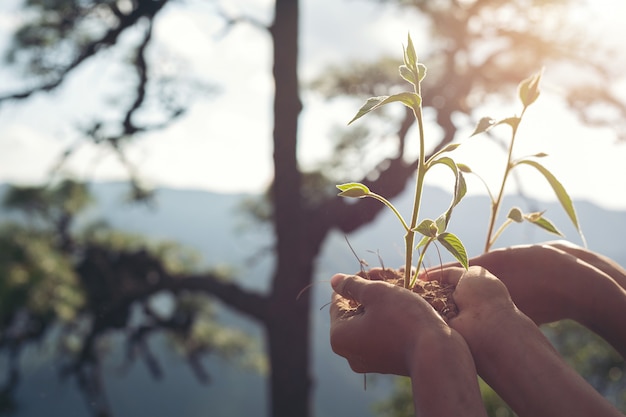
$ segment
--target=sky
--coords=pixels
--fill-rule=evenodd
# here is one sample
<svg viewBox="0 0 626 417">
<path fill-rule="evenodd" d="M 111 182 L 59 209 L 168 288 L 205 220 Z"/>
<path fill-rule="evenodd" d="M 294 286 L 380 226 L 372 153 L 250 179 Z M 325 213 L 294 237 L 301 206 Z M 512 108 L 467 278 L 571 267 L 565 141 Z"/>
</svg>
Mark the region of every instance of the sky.
<svg viewBox="0 0 626 417">
<path fill-rule="evenodd" d="M 188 0 L 171 5 L 159 23 L 154 36 L 160 47 L 155 53 L 184 59 L 184 65 L 162 65 L 163 73 L 184 71 L 193 76 L 209 79 L 215 85 L 192 103 L 190 110 L 179 122 L 163 130 L 139 138 L 127 147 L 128 158 L 134 162 L 149 185 L 227 192 L 262 192 L 272 179 L 272 110 L 271 46 L 269 37 L 253 25 L 238 25 L 228 29 L 214 12 L 213 2 Z M 115 80 L 122 69 L 111 64 L 120 55 L 111 50 L 77 70 L 62 89 L 49 94 L 39 94 L 27 102 L 0 105 L 0 182 L 35 184 L 43 182 L 62 151 L 80 139 L 74 127 L 80 122 L 106 113 L 97 97 L 106 97 L 109 104 L 119 102 L 124 86 L 122 81 L 113 86 L 102 79 Z M 626 144 L 617 144 L 611 131 L 585 128 L 566 110 L 556 88 L 546 79 L 540 99 L 528 110 L 516 144 L 515 154 L 519 156 L 544 152 L 550 155 L 541 161 L 563 184 L 573 198 L 588 200 L 609 209 L 626 210 Z M 419 16 L 382 7 L 373 2 L 357 0 L 302 0 L 301 5 L 301 80 L 308 81 L 326 66 L 343 64 L 353 59 L 369 61 L 384 53 L 397 56 L 399 64 L 407 32 L 411 32 L 418 52 L 427 48 L 427 40 L 419 37 L 421 21 Z M 329 133 L 352 118 L 361 103 L 337 100 L 330 102 L 307 92 L 303 97 L 305 108 L 300 118 L 299 157 L 305 167 L 329 155 Z M 84 142 L 65 167 L 72 174 L 94 180 L 116 180 L 125 178 L 125 172 L 116 157 Z M 465 141 L 452 156 L 458 161 L 469 165 L 484 178 L 501 178 L 505 154 L 485 136 Z M 577 18 L 588 20 L 590 30 L 613 39 L 623 39 L 626 34 L 621 27 L 626 15 L 626 6 L 612 0 L 594 0 L 591 8 L 577 10 Z M 222 3 L 226 14 L 252 16 L 261 23 L 270 24 L 273 1 L 267 0 L 234 0 Z M 0 52 L 6 48 L 10 31 L 19 24 L 20 16 L 14 12 L 20 0 L 7 0 L 0 5 Z M 543 178 L 533 172 L 520 172 L 524 177 L 524 189 L 537 198 L 553 200 L 552 191 Z M 23 82 L 5 68 L 0 67 L 0 94 L 18 90 Z M 511 116 L 515 109 L 486 108 L 483 114 L 497 119 Z M 443 174 L 433 176 L 426 182 L 449 188 L 451 179 Z M 469 179 L 469 193 L 485 193 L 478 181 Z M 469 137 L 473 125 L 459 131 L 458 138 Z M 181 3 L 191 3 L 192 7 L 183 7 Z"/>
</svg>

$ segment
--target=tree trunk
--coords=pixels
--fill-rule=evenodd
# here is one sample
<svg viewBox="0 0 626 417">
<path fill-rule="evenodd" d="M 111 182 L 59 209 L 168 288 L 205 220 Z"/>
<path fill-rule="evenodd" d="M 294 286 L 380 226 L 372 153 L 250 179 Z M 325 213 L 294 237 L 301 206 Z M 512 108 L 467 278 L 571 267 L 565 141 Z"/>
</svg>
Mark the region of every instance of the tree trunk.
<svg viewBox="0 0 626 417">
<path fill-rule="evenodd" d="M 266 321 L 266 329 L 271 373 L 270 380 L 271 417 L 305 417 L 311 414 L 310 394 L 311 382 L 310 372 L 309 319 L 310 292 L 305 293 L 300 299 L 296 299 L 299 292 L 311 282 L 314 254 L 308 254 L 303 223 L 304 219 L 301 195 L 301 176 L 298 168 L 296 151 L 298 119 L 301 108 L 297 71 L 298 67 L 298 0 L 277 0 L 275 6 L 275 19 L 270 31 L 274 49 L 274 63 L 273 74 L 275 82 L 274 115 L 274 159 L 275 177 L 272 195 L 277 257 Z"/>
</svg>

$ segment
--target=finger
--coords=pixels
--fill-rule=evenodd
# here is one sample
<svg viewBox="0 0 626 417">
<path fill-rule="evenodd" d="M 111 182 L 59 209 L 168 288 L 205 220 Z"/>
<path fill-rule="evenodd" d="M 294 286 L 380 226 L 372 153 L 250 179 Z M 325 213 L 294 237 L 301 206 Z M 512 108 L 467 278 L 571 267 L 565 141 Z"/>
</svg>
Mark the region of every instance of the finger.
<svg viewBox="0 0 626 417">
<path fill-rule="evenodd" d="M 611 259 L 607 257 L 587 250 L 569 242 L 563 241 L 548 242 L 549 246 L 562 251 L 581 260 L 605 273 L 615 280 L 622 288 L 626 288 L 626 271 L 621 266 Z"/>
<path fill-rule="evenodd" d="M 371 281 L 377 281 L 394 282 L 398 280 L 403 278 L 404 274 L 404 270 L 398 271 L 393 269 L 381 268 L 371 268 L 367 273 L 367 278 Z"/>
<path fill-rule="evenodd" d="M 345 298 L 359 302 L 362 302 L 361 295 L 363 287 L 368 281 L 355 275 L 337 274 L 331 278 L 331 285 L 336 293 Z"/>
<path fill-rule="evenodd" d="M 336 293 L 349 300 L 354 301 L 359 304 L 364 305 L 370 304 L 376 301 L 381 295 L 381 287 L 396 287 L 392 284 L 390 284 L 383 281 L 372 281 L 353 275 L 337 274 L 331 278 L 331 284 Z"/>
<path fill-rule="evenodd" d="M 430 270 L 421 272 L 419 278 L 428 281 L 438 281 L 445 284 L 450 285 L 456 285 L 462 276 L 466 271 L 464 268 L 453 266 L 446 266 L 442 267 L 436 268 Z"/>
</svg>

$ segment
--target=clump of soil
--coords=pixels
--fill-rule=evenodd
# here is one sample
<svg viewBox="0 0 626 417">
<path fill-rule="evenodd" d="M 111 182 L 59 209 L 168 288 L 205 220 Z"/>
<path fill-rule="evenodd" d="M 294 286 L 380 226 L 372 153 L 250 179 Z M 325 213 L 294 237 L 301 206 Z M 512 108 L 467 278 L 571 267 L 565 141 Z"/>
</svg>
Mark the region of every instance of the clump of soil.
<svg viewBox="0 0 626 417">
<path fill-rule="evenodd" d="M 455 290 L 455 286 L 439 282 L 435 280 L 429 281 L 417 280 L 412 290 L 426 300 L 442 317 L 446 322 L 457 316 L 458 312 L 458 308 L 453 299 L 452 294 Z M 377 269 L 379 268 L 368 271 L 362 271 L 355 275 L 372 280 L 382 280 L 400 286 L 404 286 L 404 275 L 402 271 L 391 269 Z M 351 302 L 349 307 L 355 315 L 360 312 L 362 307 Z"/>
<path fill-rule="evenodd" d="M 457 316 L 458 312 L 458 308 L 453 299 L 452 294 L 455 290 L 455 286 L 448 284 L 443 284 L 438 281 L 426 281 L 418 280 L 412 290 L 420 295 L 447 321 Z M 399 285 L 404 285 L 401 281 Z"/>
</svg>

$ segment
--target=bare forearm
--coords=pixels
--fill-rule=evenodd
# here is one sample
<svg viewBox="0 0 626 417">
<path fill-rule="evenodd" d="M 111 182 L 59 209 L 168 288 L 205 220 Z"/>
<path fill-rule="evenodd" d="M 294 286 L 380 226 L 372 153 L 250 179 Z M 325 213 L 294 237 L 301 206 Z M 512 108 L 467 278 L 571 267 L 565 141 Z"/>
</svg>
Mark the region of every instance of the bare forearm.
<svg viewBox="0 0 626 417">
<path fill-rule="evenodd" d="M 619 412 L 603 398 L 572 369 L 563 361 L 534 323 L 517 310 L 508 320 L 501 321 L 506 327 L 492 333 L 488 339 L 481 336 L 470 338 L 474 342 L 469 342 L 479 373 L 515 411 L 520 417 L 531 416 L 535 417 L 548 416 L 588 416 L 592 415 L 613 416 L 622 416 Z"/>
<path fill-rule="evenodd" d="M 579 317 L 578 321 L 585 326 L 596 333 L 609 343 L 626 359 L 626 329 L 624 325 L 624 316 L 626 312 L 626 290 L 619 288 L 611 288 L 610 291 L 606 291 L 603 296 L 593 297 L 589 297 L 586 301 L 589 306 L 589 314 Z M 597 291 L 590 291 L 591 295 Z"/>
<path fill-rule="evenodd" d="M 486 416 L 478 385 L 476 369 L 469 348 L 463 339 L 457 334 L 451 334 L 435 346 L 431 344 L 415 351 L 410 373 L 412 384 L 413 397 L 417 416 L 457 416 L 482 417 Z"/>
</svg>

